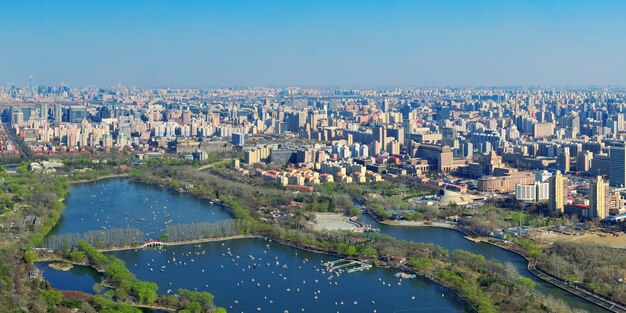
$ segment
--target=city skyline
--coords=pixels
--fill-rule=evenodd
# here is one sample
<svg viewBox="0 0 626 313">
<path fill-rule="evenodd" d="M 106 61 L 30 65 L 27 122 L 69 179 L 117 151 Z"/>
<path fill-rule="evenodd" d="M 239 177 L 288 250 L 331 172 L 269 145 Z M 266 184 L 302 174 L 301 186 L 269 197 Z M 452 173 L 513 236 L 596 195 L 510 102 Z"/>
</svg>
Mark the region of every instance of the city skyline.
<svg viewBox="0 0 626 313">
<path fill-rule="evenodd" d="M 626 78 L 621 74 L 626 67 L 623 57 L 626 45 L 618 40 L 626 27 L 619 15 L 626 4 L 615 2 L 556 1 L 549 3 L 538 1 L 509 1 L 505 3 L 485 1 L 394 2 L 389 3 L 359 2 L 276 2 L 271 5 L 246 1 L 234 1 L 226 3 L 186 2 L 184 6 L 170 2 L 110 2 L 106 5 L 73 1 L 54 2 L 8 2 L 0 16 L 0 35 L 7 44 L 0 54 L 0 84 L 26 85 L 31 74 L 35 85 L 49 85 L 63 82 L 77 87 L 122 85 L 144 87 L 181 87 L 204 88 L 232 86 L 383 87 L 572 86 L 626 86 Z"/>
</svg>

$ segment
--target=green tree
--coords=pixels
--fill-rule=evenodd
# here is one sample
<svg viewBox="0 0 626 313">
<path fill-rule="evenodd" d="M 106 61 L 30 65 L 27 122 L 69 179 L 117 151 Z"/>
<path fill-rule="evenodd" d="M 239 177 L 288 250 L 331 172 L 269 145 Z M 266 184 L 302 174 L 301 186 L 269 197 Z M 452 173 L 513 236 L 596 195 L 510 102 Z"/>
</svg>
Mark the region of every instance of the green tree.
<svg viewBox="0 0 626 313">
<path fill-rule="evenodd" d="M 25 261 L 30 264 L 31 264 L 36 261 L 37 257 L 37 255 L 35 252 L 31 251 L 26 251 L 23 256 L 24 260 Z"/>
<path fill-rule="evenodd" d="M 59 304 L 63 301 L 63 296 L 61 292 L 56 290 L 40 290 L 41 294 L 44 299 L 49 306 L 55 306 Z"/>
<path fill-rule="evenodd" d="M 83 263 L 88 261 L 88 257 L 87 256 L 83 251 L 75 250 L 71 252 L 70 252 L 68 256 L 71 261 L 79 263 Z"/>
<path fill-rule="evenodd" d="M 186 309 L 192 313 L 200 313 L 202 310 L 202 306 L 200 303 L 196 302 L 191 302 L 185 306 L 185 310 Z"/>
<path fill-rule="evenodd" d="M 150 304 L 157 300 L 158 296 L 157 291 L 157 285 L 153 283 L 143 281 L 139 281 L 134 284 L 132 289 L 134 294 L 138 297 L 139 301 L 144 304 Z"/>
<path fill-rule="evenodd" d="M 377 250 L 373 247 L 367 247 L 360 252 L 360 253 L 363 257 L 370 258 L 377 258 L 378 252 L 377 254 Z"/>
<path fill-rule="evenodd" d="M 99 283 L 95 283 L 92 287 L 92 288 L 96 294 L 101 294 L 104 289 L 104 287 L 103 285 Z"/>
<path fill-rule="evenodd" d="M 519 275 L 518 278 L 519 283 L 526 288 L 531 290 L 535 288 L 536 284 L 532 279 Z"/>
<path fill-rule="evenodd" d="M 356 246 L 352 245 L 351 245 L 346 249 L 345 253 L 349 255 L 350 256 L 352 256 L 356 255 L 357 251 L 357 250 Z"/>
</svg>

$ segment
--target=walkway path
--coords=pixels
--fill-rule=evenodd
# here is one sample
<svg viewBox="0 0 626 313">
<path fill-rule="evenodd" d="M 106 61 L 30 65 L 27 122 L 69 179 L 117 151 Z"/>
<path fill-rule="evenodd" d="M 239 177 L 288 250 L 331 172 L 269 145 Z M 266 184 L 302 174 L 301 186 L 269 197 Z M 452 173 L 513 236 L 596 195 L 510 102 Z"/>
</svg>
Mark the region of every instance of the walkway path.
<svg viewBox="0 0 626 313">
<path fill-rule="evenodd" d="M 626 308 L 625 306 L 594 294 L 586 290 L 573 286 L 536 268 L 531 262 L 526 251 L 515 245 L 506 246 L 498 242 L 494 242 L 485 238 L 481 238 L 483 242 L 494 245 L 495 246 L 515 253 L 523 257 L 527 262 L 528 269 L 533 275 L 561 289 L 608 310 L 617 313 L 626 313 Z M 381 222 L 368 210 L 365 211 L 379 223 L 395 226 L 438 226 L 422 224 L 422 225 L 413 224 L 413 222 L 406 223 L 395 223 Z M 469 237 L 469 230 L 458 227 L 449 227 L 452 229 L 466 233 Z"/>
<path fill-rule="evenodd" d="M 214 163 L 213 163 L 201 166 L 196 169 L 197 171 L 201 171 L 207 169 L 208 169 L 222 162 L 230 161 L 232 159 L 228 158 Z"/>
<path fill-rule="evenodd" d="M 103 252 L 115 251 L 130 250 L 139 249 L 151 246 L 171 246 L 192 244 L 196 244 L 210 242 L 230 240 L 236 239 L 249 238 L 260 238 L 259 236 L 253 235 L 234 235 L 232 236 L 218 237 L 201 239 L 182 241 L 165 242 L 161 241 L 153 240 L 140 244 L 118 247 L 113 247 L 102 249 L 98 249 L 98 251 Z"/>
</svg>

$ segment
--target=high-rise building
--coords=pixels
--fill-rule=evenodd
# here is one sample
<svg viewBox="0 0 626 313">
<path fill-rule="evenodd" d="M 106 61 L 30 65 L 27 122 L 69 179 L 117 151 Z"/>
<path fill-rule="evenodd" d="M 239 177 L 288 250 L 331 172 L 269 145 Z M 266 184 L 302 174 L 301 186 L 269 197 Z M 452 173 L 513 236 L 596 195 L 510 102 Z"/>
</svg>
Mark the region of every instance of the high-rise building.
<svg viewBox="0 0 626 313">
<path fill-rule="evenodd" d="M 549 190 L 550 188 L 549 197 L 549 208 L 551 211 L 555 211 L 560 214 L 563 213 L 566 195 L 565 178 L 558 169 L 555 175 L 549 179 Z"/>
<path fill-rule="evenodd" d="M 183 124 L 188 125 L 191 121 L 192 112 L 188 109 L 185 109 L 182 113 L 182 122 Z"/>
<path fill-rule="evenodd" d="M 607 202 L 608 190 L 609 188 L 608 183 L 604 182 L 602 176 L 597 176 L 597 181 L 590 183 L 589 198 L 590 196 L 589 216 L 587 217 L 591 218 L 604 219 L 607 215 Z"/>
<path fill-rule="evenodd" d="M 373 127 L 372 132 L 373 130 L 373 137 L 374 141 L 376 141 L 381 144 L 382 147 L 386 147 L 386 145 L 387 129 L 383 126 L 378 125 L 378 126 Z"/>
<path fill-rule="evenodd" d="M 63 109 L 61 104 L 55 104 L 54 109 L 54 119 L 55 123 L 59 123 L 62 122 L 63 114 Z"/>
<path fill-rule="evenodd" d="M 581 172 L 585 172 L 590 171 L 593 157 L 593 152 L 589 151 L 584 151 L 586 152 L 580 152 L 577 157 L 576 167 L 577 171 Z"/>
<path fill-rule="evenodd" d="M 246 134 L 240 133 L 232 133 L 232 144 L 234 145 L 238 145 L 242 146 L 244 145 L 245 135 Z"/>
<path fill-rule="evenodd" d="M 45 103 L 40 103 L 39 106 L 39 118 L 43 120 L 47 120 L 48 118 L 48 105 Z"/>
<path fill-rule="evenodd" d="M 302 111 L 298 112 L 293 112 L 287 115 L 288 130 L 295 133 L 299 132 L 301 128 L 304 128 L 307 121 L 307 117 L 308 113 L 305 111 Z"/>
<path fill-rule="evenodd" d="M 562 173 L 566 173 L 570 171 L 570 159 L 569 148 L 566 147 L 558 154 L 557 159 L 557 168 L 558 170 L 564 172 Z"/>
<path fill-rule="evenodd" d="M 623 144 L 608 147 L 609 149 L 609 154 L 610 162 L 609 173 L 609 177 L 610 185 L 617 187 L 622 187 L 626 186 L 626 152 Z"/>
<path fill-rule="evenodd" d="M 68 116 L 69 122 L 74 123 L 79 123 L 83 120 L 87 118 L 88 114 L 86 108 L 80 107 L 73 107 L 68 110 Z"/>
</svg>

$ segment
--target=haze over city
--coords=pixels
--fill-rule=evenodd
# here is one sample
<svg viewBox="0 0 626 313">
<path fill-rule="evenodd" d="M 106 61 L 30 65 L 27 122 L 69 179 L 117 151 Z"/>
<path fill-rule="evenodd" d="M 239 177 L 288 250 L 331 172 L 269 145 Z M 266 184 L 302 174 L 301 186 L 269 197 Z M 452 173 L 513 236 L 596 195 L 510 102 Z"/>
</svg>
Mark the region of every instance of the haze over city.
<svg viewBox="0 0 626 313">
<path fill-rule="evenodd" d="M 235 0 L 231 1 L 117 0 L 25 0 L 0 3 L 0 313 L 179 313 L 288 312 L 626 313 L 626 43 L 625 1 L 416 0 L 364 1 Z"/>
<path fill-rule="evenodd" d="M 626 23 L 623 18 L 626 3 L 621 1 L 247 1 L 5 1 L 0 12 L 0 69 L 0 84 L 26 85 L 30 74 L 36 84 L 57 84 L 61 82 L 77 87 L 122 85 L 146 87 L 299 86 L 321 87 L 422 86 L 586 86 L 625 85 L 626 53 Z"/>
</svg>

